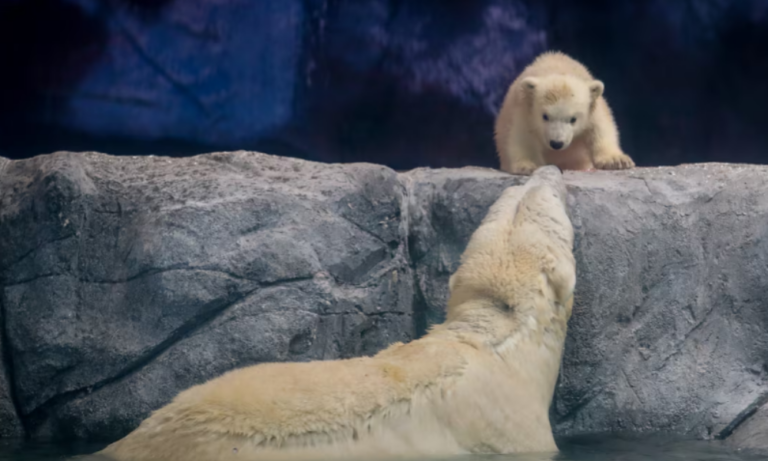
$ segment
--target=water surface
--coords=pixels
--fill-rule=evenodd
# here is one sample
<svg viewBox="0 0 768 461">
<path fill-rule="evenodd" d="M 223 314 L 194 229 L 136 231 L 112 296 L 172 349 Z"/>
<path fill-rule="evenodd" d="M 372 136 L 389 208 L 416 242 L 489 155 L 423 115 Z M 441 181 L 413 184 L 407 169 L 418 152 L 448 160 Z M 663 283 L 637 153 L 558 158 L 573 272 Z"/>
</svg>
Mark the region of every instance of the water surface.
<svg viewBox="0 0 768 461">
<path fill-rule="evenodd" d="M 471 456 L 458 458 L 453 461 L 759 461 L 768 461 L 768 453 L 762 453 L 734 450 L 719 442 L 695 441 L 689 440 L 650 438 L 645 439 L 610 437 L 591 437 L 558 441 L 561 452 L 556 454 L 535 455 Z M 102 448 L 106 444 L 63 444 L 22 441 L 0 441 L 0 461 L 62 461 L 74 455 L 92 453 Z"/>
</svg>

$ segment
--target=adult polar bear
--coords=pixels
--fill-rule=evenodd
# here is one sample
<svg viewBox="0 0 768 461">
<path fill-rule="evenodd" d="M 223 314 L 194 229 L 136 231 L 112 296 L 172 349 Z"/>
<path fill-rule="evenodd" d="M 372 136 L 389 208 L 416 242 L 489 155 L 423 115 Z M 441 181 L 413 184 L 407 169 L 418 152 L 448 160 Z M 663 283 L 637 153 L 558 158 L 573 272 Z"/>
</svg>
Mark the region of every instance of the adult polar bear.
<svg viewBox="0 0 768 461">
<path fill-rule="evenodd" d="M 524 186 L 506 188 L 471 238 L 458 269 L 451 278 L 446 322 L 433 327 L 425 337 L 407 344 L 397 343 L 372 357 L 301 363 L 267 363 L 236 370 L 180 393 L 171 403 L 155 412 L 134 431 L 98 454 L 120 461 L 185 461 L 389 457 L 556 451 L 548 415 L 561 358 L 575 283 L 575 261 L 572 253 L 573 229 L 566 211 L 566 193 L 559 170 L 553 166 L 539 168 Z"/>
</svg>

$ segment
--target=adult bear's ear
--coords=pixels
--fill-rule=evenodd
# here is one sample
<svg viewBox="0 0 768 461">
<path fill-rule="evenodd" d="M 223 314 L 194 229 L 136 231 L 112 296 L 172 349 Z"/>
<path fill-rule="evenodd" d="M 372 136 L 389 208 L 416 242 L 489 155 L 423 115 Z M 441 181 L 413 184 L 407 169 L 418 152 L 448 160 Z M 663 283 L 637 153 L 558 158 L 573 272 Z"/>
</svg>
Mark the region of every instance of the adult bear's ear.
<svg viewBox="0 0 768 461">
<path fill-rule="evenodd" d="M 521 81 L 522 88 L 527 92 L 531 92 L 532 93 L 536 88 L 538 84 L 539 83 L 537 78 L 533 77 L 527 77 Z"/>
<path fill-rule="evenodd" d="M 603 94 L 604 90 L 604 85 L 602 81 L 598 80 L 594 80 L 589 84 L 589 88 L 591 99 L 593 102 L 597 100 Z"/>
</svg>

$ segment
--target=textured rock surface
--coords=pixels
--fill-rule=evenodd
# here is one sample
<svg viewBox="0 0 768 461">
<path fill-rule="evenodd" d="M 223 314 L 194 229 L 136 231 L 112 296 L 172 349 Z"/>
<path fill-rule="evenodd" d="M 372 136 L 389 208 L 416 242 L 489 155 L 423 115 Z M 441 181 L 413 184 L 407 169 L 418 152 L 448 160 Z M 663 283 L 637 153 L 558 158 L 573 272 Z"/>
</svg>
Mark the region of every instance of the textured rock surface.
<svg viewBox="0 0 768 461">
<path fill-rule="evenodd" d="M 163 158 L 119 158 L 96 154 L 62 153 L 0 164 L 0 297 L 4 322 L 5 365 L 12 385 L 0 395 L 0 418 L 18 422 L 17 411 L 31 436 L 117 438 L 182 389 L 235 367 L 270 360 L 326 359 L 373 353 L 394 341 L 409 340 L 442 319 L 448 279 L 471 233 L 503 189 L 525 180 L 488 169 L 434 170 L 422 169 L 400 174 L 372 164 L 328 165 L 237 151 L 175 160 Z M 768 167 L 711 164 L 620 172 L 566 173 L 578 264 L 576 303 L 551 418 L 559 436 L 606 432 L 671 432 L 704 438 L 721 437 L 738 446 L 758 423 L 767 394 L 766 369 L 768 317 L 764 304 L 768 255 Z"/>
<path fill-rule="evenodd" d="M 768 168 L 748 166 L 709 165 L 662 169 L 611 176 L 579 177 L 572 180 L 573 220 L 580 232 L 576 252 L 579 263 L 578 309 L 570 337 L 555 412 L 560 432 L 632 430 L 674 430 L 702 436 L 719 436 L 738 415 L 766 392 L 766 361 L 768 319 L 764 297 L 768 264 L 768 203 L 764 184 Z"/>
<path fill-rule="evenodd" d="M 393 171 L 374 165 L 330 166 L 247 153 L 221 154 L 170 161 L 160 158 L 112 158 L 102 155 L 64 153 L 10 164 L 0 180 L 0 281 L 6 329 L 19 408 L 33 435 L 73 435 L 81 437 L 113 437 L 127 430 L 181 389 L 238 366 L 262 361 L 324 359 L 371 353 L 395 341 L 412 339 L 412 279 L 406 258 L 401 214 L 405 191 Z"/>
<path fill-rule="evenodd" d="M 558 435 L 572 435 L 601 432 L 637 432 L 670 431 L 701 437 L 725 436 L 741 412 L 767 393 L 766 368 L 768 317 L 764 297 L 768 267 L 768 204 L 766 183 L 768 168 L 709 164 L 674 168 L 642 169 L 626 172 L 566 173 L 571 215 L 576 231 L 575 253 L 579 264 L 576 297 L 561 375 L 551 416 Z M 420 293 L 430 320 L 439 320 L 449 274 L 456 268 L 464 244 L 488 207 L 511 180 L 500 173 L 466 170 L 420 170 L 406 174 L 416 185 L 410 201 L 412 211 L 411 246 Z"/>
<path fill-rule="evenodd" d="M 24 429 L 13 399 L 13 385 L 12 380 L 9 375 L 9 370 L 12 360 L 11 355 L 6 353 L 6 339 L 5 316 L 2 300 L 2 296 L 0 294 L 0 360 L 2 360 L 2 364 L 0 364 L 0 438 L 9 437 L 18 437 L 24 435 Z M 10 162 L 7 158 L 0 157 L 0 184 L 4 175 L 4 171 Z M 0 248 L 5 248 L 5 246 L 0 238 Z"/>
<path fill-rule="evenodd" d="M 5 354 L 5 327 L 0 332 L 0 356 L 4 360 L 0 367 L 0 438 L 12 438 L 23 437 L 25 433 L 23 425 L 15 406 L 12 383 L 9 378 L 8 370 L 11 360 L 9 360 L 10 354 Z M 4 317 L 0 317 L 0 325 L 3 325 Z"/>
</svg>

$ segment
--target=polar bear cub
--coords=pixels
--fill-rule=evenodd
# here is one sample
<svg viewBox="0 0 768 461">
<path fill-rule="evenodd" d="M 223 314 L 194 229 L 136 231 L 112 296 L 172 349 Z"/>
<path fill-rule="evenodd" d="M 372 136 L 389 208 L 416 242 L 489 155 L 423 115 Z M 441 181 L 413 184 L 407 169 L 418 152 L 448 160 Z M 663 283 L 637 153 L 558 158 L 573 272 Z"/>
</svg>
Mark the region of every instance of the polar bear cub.
<svg viewBox="0 0 768 461">
<path fill-rule="evenodd" d="M 471 454 L 557 451 L 547 416 L 559 370 L 575 282 L 572 226 L 566 212 L 566 194 L 560 173 L 554 165 L 538 169 L 524 186 L 510 187 L 502 193 L 472 237 L 451 280 L 446 322 L 433 327 L 424 337 L 406 344 L 396 343 L 372 357 L 298 363 L 267 363 L 238 369 L 180 393 L 170 404 L 156 411 L 129 435 L 105 448 L 98 455 L 120 461 L 218 461 L 417 457 Z"/>
<path fill-rule="evenodd" d="M 627 169 L 635 166 L 631 158 L 622 151 L 619 144 L 619 133 L 611 111 L 603 95 L 605 85 L 599 80 L 595 80 L 584 65 L 561 52 L 546 52 L 541 55 L 520 74 L 509 88 L 495 123 L 495 141 L 501 169 L 511 174 L 529 174 L 543 164 L 554 164 L 563 169 L 583 170 L 588 169 Z"/>
</svg>

